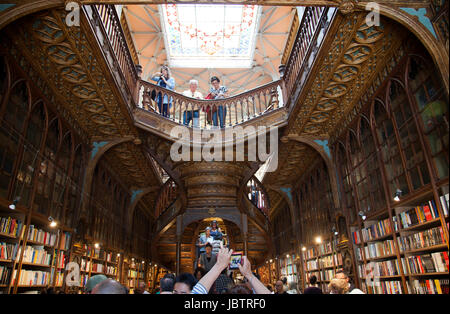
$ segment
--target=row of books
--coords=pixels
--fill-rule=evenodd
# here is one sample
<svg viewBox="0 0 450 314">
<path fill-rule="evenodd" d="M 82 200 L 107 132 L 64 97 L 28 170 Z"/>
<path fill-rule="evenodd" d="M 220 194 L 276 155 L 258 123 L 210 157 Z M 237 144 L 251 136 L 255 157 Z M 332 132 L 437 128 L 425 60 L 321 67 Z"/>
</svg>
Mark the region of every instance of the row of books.
<svg viewBox="0 0 450 314">
<path fill-rule="evenodd" d="M 411 256 L 407 257 L 409 269 L 410 274 L 419 274 L 441 272 L 449 272 L 449 264 L 448 251 L 443 252 L 437 252 L 429 254 L 425 254 L 417 256 Z"/>
<path fill-rule="evenodd" d="M 402 252 L 434 246 L 438 245 L 445 244 L 445 239 L 443 231 L 442 226 L 433 228 L 407 236 L 401 236 L 399 239 L 399 247 Z"/>
<path fill-rule="evenodd" d="M 343 261 L 342 254 L 340 253 L 336 253 L 338 254 L 334 254 L 333 257 L 335 261 L 335 265 L 337 266 L 338 265 L 343 265 Z"/>
<path fill-rule="evenodd" d="M 108 252 L 106 255 L 106 260 L 107 262 L 111 262 L 115 263 L 116 261 L 116 255 L 111 252 Z"/>
<path fill-rule="evenodd" d="M 305 259 L 309 259 L 313 258 L 317 256 L 317 252 L 316 252 L 315 248 L 313 248 L 306 250 L 304 253 L 304 257 Z"/>
<path fill-rule="evenodd" d="M 0 242 L 0 259 L 7 260 L 15 260 L 19 245 L 16 243 L 12 243 Z"/>
<path fill-rule="evenodd" d="M 333 258 L 330 254 L 330 256 L 326 256 L 319 259 L 319 264 L 321 268 L 328 267 L 333 267 Z"/>
<path fill-rule="evenodd" d="M 117 275 L 117 267 L 113 266 L 107 266 L 106 269 L 106 274 L 109 275 Z"/>
<path fill-rule="evenodd" d="M 317 260 L 310 260 L 306 262 L 307 269 L 310 270 L 315 270 L 319 268 L 318 265 L 318 264 Z"/>
<path fill-rule="evenodd" d="M 59 287 L 63 285 L 64 276 L 64 272 L 58 272 L 60 271 L 56 272 L 56 275 L 55 286 Z"/>
<path fill-rule="evenodd" d="M 65 269 L 66 261 L 66 260 L 68 257 L 65 253 L 64 251 L 60 251 L 57 253 L 58 261 L 57 268 L 60 269 Z"/>
<path fill-rule="evenodd" d="M 104 271 L 104 265 L 102 264 L 97 263 L 93 263 L 92 266 L 92 272 L 99 272 L 103 273 Z"/>
<path fill-rule="evenodd" d="M 320 244 L 318 248 L 318 251 L 319 255 L 329 254 L 332 253 L 332 246 L 331 242 L 325 242 L 321 244 Z"/>
<path fill-rule="evenodd" d="M 366 259 L 376 258 L 395 254 L 394 244 L 394 240 L 385 240 L 387 241 L 370 243 L 368 245 L 363 248 L 357 248 L 357 257 L 359 261 L 363 260 L 363 249 L 365 254 Z"/>
<path fill-rule="evenodd" d="M 57 234 L 48 232 L 41 229 L 37 229 L 34 225 L 30 225 L 27 239 L 31 241 L 37 242 L 46 245 L 54 247 L 56 242 L 57 236 Z"/>
<path fill-rule="evenodd" d="M 392 230 L 389 218 L 382 220 L 377 223 L 365 228 L 361 230 L 362 237 L 365 242 L 376 239 L 389 234 L 393 233 L 393 230 L 398 231 L 398 225 L 396 217 L 394 215 L 393 220 L 393 225 L 394 229 Z M 360 233 L 356 231 L 352 233 L 353 243 L 357 244 L 361 243 Z"/>
<path fill-rule="evenodd" d="M 410 294 L 449 294 L 449 279 L 427 279 L 423 280 L 413 280 L 412 285 L 407 281 L 408 290 Z"/>
<path fill-rule="evenodd" d="M 3 266 L 0 265 L 0 285 L 5 285 L 9 284 L 10 274 L 11 276 L 12 269 L 11 267 Z"/>
<path fill-rule="evenodd" d="M 20 276 L 18 280 L 18 285 L 25 286 L 39 286 L 43 285 L 44 286 L 49 284 L 50 273 L 46 271 L 25 270 L 23 268 L 20 273 Z M 14 270 L 12 276 L 13 280 L 13 284 L 15 284 L 17 270 Z"/>
<path fill-rule="evenodd" d="M 61 236 L 59 248 L 63 250 L 67 251 L 70 249 L 70 245 L 71 235 L 69 232 L 63 232 L 59 235 Z"/>
<path fill-rule="evenodd" d="M 28 263 L 46 265 L 50 266 L 52 261 L 52 254 L 50 254 L 45 250 L 43 246 L 29 246 L 27 245 L 24 251 L 23 258 L 23 262 Z M 22 249 L 22 247 L 20 247 L 18 251 L 17 257 L 19 257 Z"/>
<path fill-rule="evenodd" d="M 398 276 L 400 273 L 399 268 L 399 264 L 397 259 L 393 260 L 390 260 L 378 262 L 373 262 L 366 264 L 368 265 L 363 264 L 358 266 L 358 269 L 360 278 L 364 278 L 367 280 L 373 281 L 373 280 L 377 281 L 377 278 L 381 277 L 392 276 Z M 402 258 L 402 265 L 404 268 L 405 264 L 404 258 Z"/>
<path fill-rule="evenodd" d="M 321 281 L 329 281 L 334 278 L 335 273 L 334 272 L 332 269 L 327 269 L 329 270 L 325 270 L 321 271 L 321 278 L 320 276 Z"/>
<path fill-rule="evenodd" d="M 434 200 L 430 200 L 428 203 L 421 206 L 417 206 L 406 211 L 399 213 L 400 221 L 401 225 L 404 229 L 415 225 L 420 224 L 439 218 L 439 214 L 436 206 Z"/>
<path fill-rule="evenodd" d="M 8 235 L 16 237 L 19 237 L 22 229 L 23 225 L 22 221 L 18 219 L 10 217 L 1 217 L 0 220 L 0 233 L 8 234 Z"/>
<path fill-rule="evenodd" d="M 128 273 L 128 277 L 131 278 L 137 278 L 137 271 L 133 270 L 129 270 Z"/>
<path fill-rule="evenodd" d="M 403 293 L 401 281 L 395 280 L 391 280 L 389 281 L 380 281 L 376 282 L 366 283 L 366 291 L 370 289 L 373 294 L 401 294 Z"/>
</svg>

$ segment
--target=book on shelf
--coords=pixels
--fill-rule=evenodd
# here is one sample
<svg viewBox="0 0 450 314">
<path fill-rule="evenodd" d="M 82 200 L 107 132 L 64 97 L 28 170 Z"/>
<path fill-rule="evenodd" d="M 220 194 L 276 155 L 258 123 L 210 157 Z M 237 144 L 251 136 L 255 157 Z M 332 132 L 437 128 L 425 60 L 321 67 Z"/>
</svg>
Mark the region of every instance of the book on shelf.
<svg viewBox="0 0 450 314">
<path fill-rule="evenodd" d="M 420 280 L 414 279 L 411 285 L 407 281 L 407 285 L 409 293 L 420 294 L 449 294 L 449 279 L 424 279 Z"/>
<path fill-rule="evenodd" d="M 103 273 L 104 271 L 104 265 L 99 263 L 93 263 L 92 266 L 92 272 L 99 272 Z"/>
<path fill-rule="evenodd" d="M 442 209 L 445 216 L 448 216 L 449 214 L 449 193 L 446 194 L 440 197 L 440 200 Z"/>
<path fill-rule="evenodd" d="M 360 278 L 373 278 L 393 276 L 400 276 L 400 270 L 399 263 L 397 259 L 391 260 L 376 262 L 371 262 L 366 265 L 364 264 L 358 265 L 358 269 Z M 403 268 L 405 270 L 405 260 L 403 257 L 401 260 Z"/>
<path fill-rule="evenodd" d="M 27 240 L 40 243 L 49 246 L 53 247 L 55 244 L 57 237 L 58 236 L 54 233 L 48 232 L 41 229 L 36 228 L 34 225 L 30 225 L 29 228 L 28 233 Z"/>
<path fill-rule="evenodd" d="M 44 248 L 44 246 L 31 246 L 27 245 L 24 251 L 22 261 L 26 263 L 45 265 L 46 265 L 50 266 L 52 261 L 52 254 L 49 254 Z M 19 258 L 21 253 L 22 247 L 20 247 L 18 251 L 17 257 L 16 260 Z"/>
<path fill-rule="evenodd" d="M 382 241 L 378 242 L 368 243 L 368 245 L 363 248 L 357 248 L 356 253 L 358 260 L 363 260 L 363 249 L 367 259 L 380 258 L 378 257 L 389 256 L 395 254 L 394 245 L 394 241 L 392 240 L 385 240 L 387 241 Z"/>
<path fill-rule="evenodd" d="M 400 213 L 399 215 L 400 219 L 401 227 L 404 229 L 433 220 L 439 218 L 439 213 L 434 200 L 430 200 L 425 204 L 418 206 L 416 206 Z"/>
<path fill-rule="evenodd" d="M 316 252 L 315 248 L 311 248 L 304 252 L 305 259 L 309 259 L 313 258 L 317 256 L 317 252 Z"/>
<path fill-rule="evenodd" d="M 12 268 L 5 265 L 5 266 L 0 265 L 0 285 L 5 285 L 9 284 L 10 277 L 12 272 Z"/>
<path fill-rule="evenodd" d="M 393 220 L 393 224 L 394 230 L 392 230 L 389 217 L 369 226 L 361 229 L 362 239 L 365 242 L 369 241 L 388 235 L 392 234 L 395 230 L 396 233 L 399 229 L 398 223 L 396 218 L 394 215 Z M 352 234 L 352 239 L 354 244 L 361 244 L 361 237 L 358 231 L 354 231 Z"/>
<path fill-rule="evenodd" d="M 15 237 L 20 237 L 23 225 L 22 221 L 18 219 L 10 217 L 1 217 L 0 220 L 0 233 L 2 233 Z"/>
<path fill-rule="evenodd" d="M 318 248 L 318 255 L 332 254 L 332 243 L 330 242 L 325 242 L 321 244 L 320 244 Z"/>
<path fill-rule="evenodd" d="M 408 256 L 407 259 L 409 267 L 410 274 L 416 274 L 437 273 L 435 272 L 443 273 L 449 271 L 449 264 L 448 251 L 438 252 L 433 253 L 414 256 Z"/>
<path fill-rule="evenodd" d="M 0 259 L 5 260 L 15 260 L 18 251 L 19 245 L 18 243 L 12 243 L 0 242 Z"/>
<path fill-rule="evenodd" d="M 62 250 L 68 251 L 70 249 L 70 245 L 71 235 L 69 232 L 61 232 L 60 235 L 60 242 L 59 249 Z"/>
<path fill-rule="evenodd" d="M 326 257 L 321 257 L 319 260 L 319 265 L 321 268 L 328 267 L 333 267 L 333 257 L 331 256 L 324 256 Z"/>
<path fill-rule="evenodd" d="M 443 231 L 442 226 L 438 226 L 440 227 L 436 227 L 423 231 L 419 232 L 409 235 L 399 237 L 399 242 L 400 250 L 404 252 L 414 250 L 421 249 L 434 246 L 445 244 L 445 237 Z"/>
<path fill-rule="evenodd" d="M 373 283 L 369 285 L 371 289 L 371 292 L 375 294 L 402 294 L 403 292 L 401 281 L 397 280 L 391 280 L 387 281 L 381 281 L 373 282 Z M 367 283 L 366 286 L 367 288 Z"/>
<path fill-rule="evenodd" d="M 18 285 L 23 286 L 45 286 L 49 284 L 50 273 L 47 271 L 42 271 L 28 270 L 22 269 L 20 272 L 20 276 L 18 280 Z M 16 281 L 17 270 L 14 270 L 12 275 L 13 281 L 14 286 Z"/>
</svg>

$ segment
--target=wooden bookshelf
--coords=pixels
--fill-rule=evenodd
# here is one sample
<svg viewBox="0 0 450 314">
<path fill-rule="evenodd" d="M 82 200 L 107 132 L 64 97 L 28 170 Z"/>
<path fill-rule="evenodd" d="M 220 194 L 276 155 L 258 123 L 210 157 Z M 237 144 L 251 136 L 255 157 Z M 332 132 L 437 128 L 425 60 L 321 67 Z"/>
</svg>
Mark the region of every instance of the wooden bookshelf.
<svg viewBox="0 0 450 314">
<path fill-rule="evenodd" d="M 305 277 L 304 290 L 308 285 L 309 279 L 312 275 L 316 275 L 317 279 L 317 282 L 324 293 L 328 293 L 328 284 L 335 275 L 338 270 L 342 269 L 342 257 L 336 249 L 337 244 L 337 240 L 332 237 L 329 237 L 320 244 L 310 245 L 302 254 Z M 309 267 L 309 265 L 317 265 L 317 267 Z M 311 263 L 311 261 L 315 261 L 315 263 Z"/>
</svg>

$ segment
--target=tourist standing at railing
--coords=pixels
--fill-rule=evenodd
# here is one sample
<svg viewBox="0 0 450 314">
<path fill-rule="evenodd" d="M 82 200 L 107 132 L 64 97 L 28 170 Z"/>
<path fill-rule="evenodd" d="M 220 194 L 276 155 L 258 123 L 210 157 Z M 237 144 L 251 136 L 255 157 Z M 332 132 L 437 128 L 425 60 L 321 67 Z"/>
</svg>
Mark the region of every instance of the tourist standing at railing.
<svg viewBox="0 0 450 314">
<path fill-rule="evenodd" d="M 189 125 L 190 121 L 193 120 L 193 127 L 199 128 L 199 108 L 194 108 L 193 106 L 195 105 L 192 105 L 191 110 L 188 110 L 184 111 L 183 116 L 183 122 L 185 125 Z M 190 80 L 189 85 L 190 86 L 189 90 L 183 91 L 183 95 L 187 97 L 199 99 L 203 99 L 203 95 L 198 91 L 197 92 L 198 85 L 198 81 L 196 80 Z"/>
<path fill-rule="evenodd" d="M 175 82 L 174 78 L 170 76 L 170 69 L 166 66 L 162 66 L 161 72 L 157 72 L 153 74 L 152 79 L 154 81 L 156 81 L 158 86 L 171 90 L 174 90 L 175 86 Z M 160 91 L 157 96 L 157 100 L 159 112 L 165 117 L 169 117 L 169 110 L 172 105 L 172 97 L 169 99 L 168 95 L 162 96 Z"/>
<path fill-rule="evenodd" d="M 228 97 L 227 93 L 228 89 L 224 86 L 220 86 L 220 79 L 214 75 L 211 79 L 212 88 L 211 86 L 210 91 L 210 99 L 222 99 Z M 220 123 L 220 127 L 223 128 L 225 127 L 225 120 L 227 112 L 227 111 L 226 107 L 222 106 L 217 106 L 217 108 L 213 105 L 212 112 L 212 116 L 213 124 L 214 126 L 218 126 L 218 122 L 217 115 L 219 116 Z"/>
</svg>

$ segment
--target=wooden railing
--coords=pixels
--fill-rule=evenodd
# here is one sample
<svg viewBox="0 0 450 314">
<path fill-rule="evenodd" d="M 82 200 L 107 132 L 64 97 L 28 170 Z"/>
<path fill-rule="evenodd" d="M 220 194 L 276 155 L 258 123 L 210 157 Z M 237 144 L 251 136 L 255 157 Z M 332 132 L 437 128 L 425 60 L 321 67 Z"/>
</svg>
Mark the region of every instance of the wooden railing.
<svg viewBox="0 0 450 314">
<path fill-rule="evenodd" d="M 91 5 L 94 19 L 99 18 L 104 31 L 114 54 L 116 60 L 128 86 L 130 93 L 134 93 L 138 78 L 138 74 L 126 40 L 121 24 L 114 5 Z"/>
<path fill-rule="evenodd" d="M 263 186 L 256 177 L 252 177 L 247 183 L 245 192 L 247 197 L 252 204 L 262 212 L 267 219 L 269 219 L 270 204 L 268 196 Z"/>
<path fill-rule="evenodd" d="M 312 49 L 321 29 L 321 24 L 326 21 L 329 8 L 327 7 L 307 7 L 302 18 L 295 41 L 294 45 L 284 71 L 283 77 L 285 84 L 285 91 L 286 95 L 290 95 L 295 91 L 297 80 L 302 74 L 306 62 L 310 55 Z"/>
<path fill-rule="evenodd" d="M 161 189 L 155 204 L 155 217 L 159 217 L 160 215 L 164 213 L 164 211 L 168 209 L 172 203 L 176 200 L 178 192 L 177 186 L 173 179 L 168 179 L 165 183 Z"/>
<path fill-rule="evenodd" d="M 168 108 L 166 118 L 181 124 L 207 129 L 221 126 L 221 116 L 223 113 L 223 126 L 233 126 L 252 119 L 279 108 L 283 107 L 283 102 L 281 94 L 281 81 L 275 81 L 252 90 L 229 98 L 214 100 L 202 100 L 191 98 L 140 79 L 138 108 L 161 114 L 164 107 L 158 105 L 159 99 L 166 99 L 170 104 Z M 194 118 L 198 116 L 198 122 L 194 126 Z M 217 122 L 214 122 L 216 116 Z M 189 117 L 192 117 L 189 122 Z"/>
</svg>

